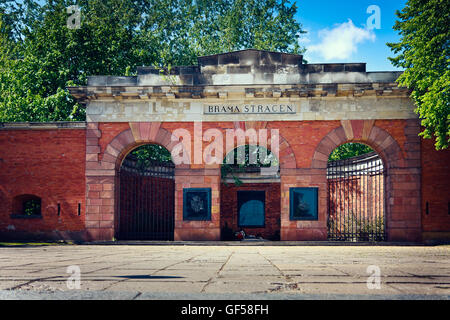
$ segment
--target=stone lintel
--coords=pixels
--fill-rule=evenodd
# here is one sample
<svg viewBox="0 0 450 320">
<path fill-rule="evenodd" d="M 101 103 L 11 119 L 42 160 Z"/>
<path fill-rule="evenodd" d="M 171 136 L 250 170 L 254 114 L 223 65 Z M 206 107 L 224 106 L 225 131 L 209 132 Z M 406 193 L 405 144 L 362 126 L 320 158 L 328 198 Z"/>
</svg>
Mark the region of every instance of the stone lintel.
<svg viewBox="0 0 450 320">
<path fill-rule="evenodd" d="M 239 96 L 244 97 L 266 98 L 271 97 L 277 98 L 282 97 L 292 98 L 299 97 L 376 97 L 380 98 L 385 97 L 409 97 L 410 90 L 402 87 L 398 87 L 396 83 L 371 83 L 363 84 L 355 83 L 353 84 L 304 84 L 286 85 L 282 86 L 278 85 L 259 85 L 237 86 L 194 86 L 170 86 L 165 88 L 165 92 L 160 91 L 159 86 L 115 87 L 110 86 L 105 88 L 101 88 L 88 86 L 82 87 L 69 87 L 69 92 L 77 99 L 82 102 L 97 100 L 137 100 L 160 99 L 166 98 L 173 99 L 201 99 L 213 97 L 217 97 L 221 99 L 226 99 L 232 95 L 235 97 Z"/>
</svg>

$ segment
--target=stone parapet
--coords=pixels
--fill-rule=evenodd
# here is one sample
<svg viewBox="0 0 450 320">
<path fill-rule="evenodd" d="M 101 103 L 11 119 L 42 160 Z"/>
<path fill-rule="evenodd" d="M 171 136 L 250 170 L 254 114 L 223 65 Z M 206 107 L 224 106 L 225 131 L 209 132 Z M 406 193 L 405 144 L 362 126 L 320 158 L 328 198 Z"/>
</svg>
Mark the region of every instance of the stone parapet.
<svg viewBox="0 0 450 320">
<path fill-rule="evenodd" d="M 267 121 L 347 120 L 362 119 L 417 119 L 410 96 L 410 89 L 399 87 L 396 81 L 402 72 L 366 72 L 366 64 L 359 63 L 304 64 L 301 55 L 271 52 L 250 49 L 222 54 L 199 57 L 197 66 L 178 66 L 165 70 L 149 67 L 138 67 L 137 75 L 132 77 L 98 76 L 89 77 L 87 86 L 68 88 L 71 94 L 81 103 L 86 105 L 87 122 L 91 122 L 190 121 L 241 121 L 244 113 L 246 121 L 259 121 L 262 114 Z"/>
<path fill-rule="evenodd" d="M 293 98 L 271 98 L 241 97 L 229 94 L 229 100 L 215 98 L 203 99 L 179 99 L 173 98 L 141 100 L 93 100 L 88 103 L 86 113 L 88 122 L 132 122 L 155 121 L 172 121 L 183 122 L 200 121 L 204 122 L 231 121 L 242 121 L 243 117 L 248 121 L 259 121 L 263 115 L 266 121 L 298 121 L 321 120 L 392 119 L 417 119 L 412 101 L 406 96 L 391 96 L 387 97 L 363 96 L 357 98 L 353 96 Z M 258 109 L 263 112 L 258 113 Z"/>
</svg>

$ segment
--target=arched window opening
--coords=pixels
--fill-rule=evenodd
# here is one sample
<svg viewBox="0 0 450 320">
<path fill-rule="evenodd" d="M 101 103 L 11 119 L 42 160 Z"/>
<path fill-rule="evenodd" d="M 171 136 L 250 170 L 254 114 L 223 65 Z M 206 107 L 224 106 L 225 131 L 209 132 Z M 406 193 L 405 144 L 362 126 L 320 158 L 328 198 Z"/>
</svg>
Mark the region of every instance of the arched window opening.
<svg viewBox="0 0 450 320">
<path fill-rule="evenodd" d="M 41 198 L 34 195 L 30 195 L 26 194 L 27 195 L 22 195 L 16 196 L 13 200 L 13 215 L 17 216 L 32 217 L 37 217 L 41 216 Z"/>
<path fill-rule="evenodd" d="M 244 145 L 236 148 L 228 153 L 224 159 L 221 169 L 221 176 L 223 181 L 225 182 L 232 179 L 237 186 L 241 185 L 247 180 L 251 180 L 254 182 L 258 179 L 268 180 L 267 179 L 279 179 L 279 162 L 276 156 L 269 150 L 263 146 L 255 145 Z"/>
<path fill-rule="evenodd" d="M 327 167 L 328 197 L 328 240 L 345 241 L 385 241 L 385 220 L 384 195 L 385 171 L 382 159 L 375 151 L 366 145 L 355 143 L 348 143 L 337 148 L 331 153 Z"/>
</svg>

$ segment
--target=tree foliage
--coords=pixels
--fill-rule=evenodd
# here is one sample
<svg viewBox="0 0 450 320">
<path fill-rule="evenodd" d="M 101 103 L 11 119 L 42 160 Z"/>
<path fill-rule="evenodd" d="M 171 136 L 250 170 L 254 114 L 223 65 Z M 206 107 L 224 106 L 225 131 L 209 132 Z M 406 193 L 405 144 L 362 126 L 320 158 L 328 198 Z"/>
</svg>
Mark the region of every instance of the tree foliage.
<svg viewBox="0 0 450 320">
<path fill-rule="evenodd" d="M 70 85 L 85 85 L 88 75 L 132 75 L 137 66 L 143 65 L 164 67 L 170 65 L 194 65 L 198 56 L 250 48 L 295 53 L 303 52 L 297 41 L 303 32 L 300 25 L 294 18 L 297 11 L 296 5 L 284 0 L 50 0 L 44 1 L 22 0 L 0 0 L 0 121 L 36 121 L 85 120 L 84 109 L 74 101 L 66 89 Z M 68 14 L 66 8 L 75 4 L 81 9 L 81 29 L 71 29 L 67 27 Z"/>
<path fill-rule="evenodd" d="M 131 152 L 131 155 L 137 158 L 140 166 L 149 166 L 153 161 L 162 162 L 172 162 L 171 153 L 167 149 L 162 146 L 155 144 L 147 144 L 139 147 L 135 149 Z"/>
<path fill-rule="evenodd" d="M 406 6 L 401 12 L 397 11 L 398 20 L 393 28 L 402 35 L 399 43 L 387 43 L 397 56 L 390 59 L 395 66 L 407 69 L 398 80 L 399 84 L 412 89 L 412 97 L 417 107 L 416 111 L 422 120 L 422 124 L 425 128 L 421 135 L 426 138 L 436 137 L 435 149 L 443 149 L 448 147 L 450 139 L 450 71 L 449 67 L 450 59 L 450 4 L 448 0 L 408 0 Z"/>
<path fill-rule="evenodd" d="M 329 161 L 333 161 L 342 160 L 350 158 L 369 153 L 374 151 L 373 149 L 366 145 L 358 143 L 347 143 L 340 146 L 333 150 L 334 151 L 330 154 Z"/>
<path fill-rule="evenodd" d="M 243 182 L 239 178 L 237 174 L 249 172 L 255 172 L 254 169 L 275 167 L 279 167 L 279 161 L 275 155 L 268 149 L 263 146 L 255 145 L 245 145 L 237 147 L 226 155 L 221 166 L 221 176 L 223 180 L 229 177 L 233 178 L 235 186 L 240 186 Z M 226 186 L 228 184 L 224 182 Z"/>
</svg>

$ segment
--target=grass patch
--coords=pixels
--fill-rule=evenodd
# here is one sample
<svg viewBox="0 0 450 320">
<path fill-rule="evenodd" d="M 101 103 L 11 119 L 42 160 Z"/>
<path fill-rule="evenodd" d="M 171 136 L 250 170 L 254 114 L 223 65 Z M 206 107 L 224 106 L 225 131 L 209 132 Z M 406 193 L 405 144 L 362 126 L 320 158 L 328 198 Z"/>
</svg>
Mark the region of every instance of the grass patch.
<svg viewBox="0 0 450 320">
<path fill-rule="evenodd" d="M 68 245 L 72 245 L 75 244 L 71 241 L 63 241 L 43 242 L 33 242 L 35 241 L 30 242 L 24 241 L 25 242 L 20 241 L 17 241 L 13 242 L 0 242 L 0 247 L 18 247 L 39 246 L 49 246 Z"/>
</svg>

